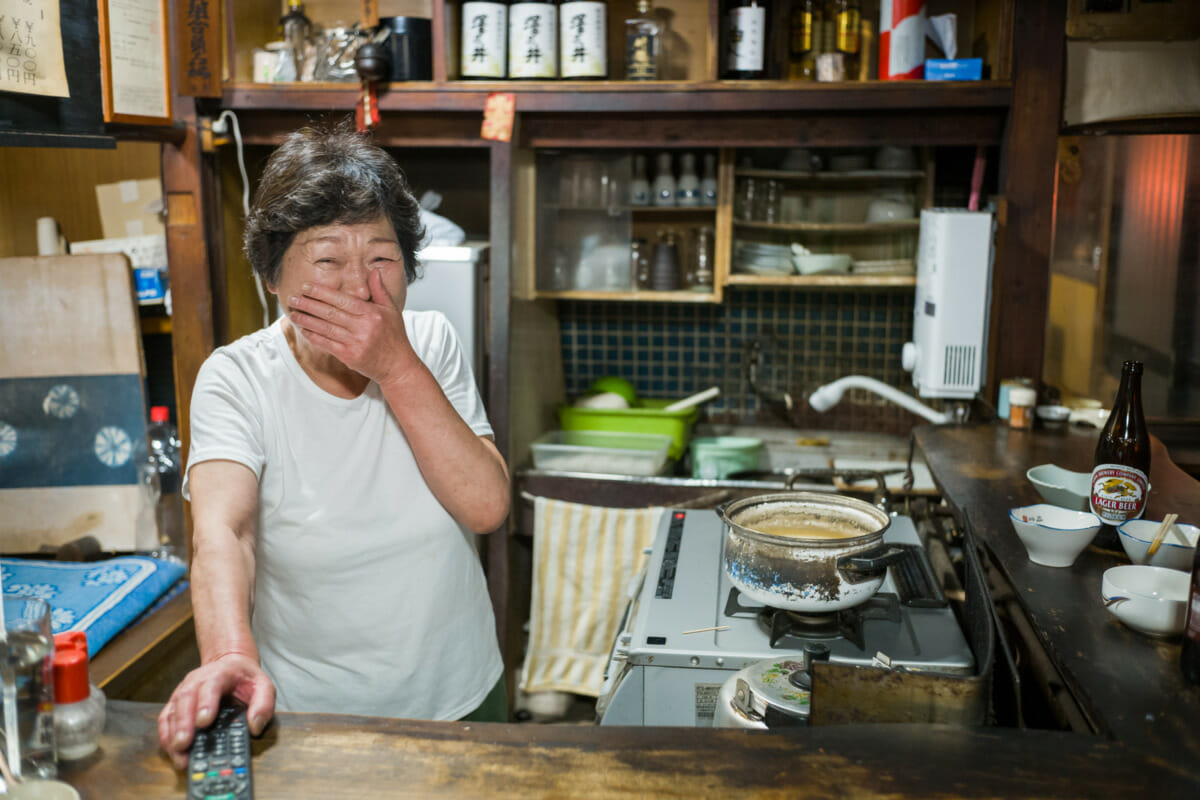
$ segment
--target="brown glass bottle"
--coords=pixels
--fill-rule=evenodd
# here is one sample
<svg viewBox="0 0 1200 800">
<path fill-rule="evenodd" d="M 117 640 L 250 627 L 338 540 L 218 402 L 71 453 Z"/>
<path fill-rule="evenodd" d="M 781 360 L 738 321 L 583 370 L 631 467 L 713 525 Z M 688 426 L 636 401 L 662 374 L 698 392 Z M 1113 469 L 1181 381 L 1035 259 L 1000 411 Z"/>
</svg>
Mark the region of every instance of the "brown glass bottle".
<svg viewBox="0 0 1200 800">
<path fill-rule="evenodd" d="M 1140 518 L 1146 506 L 1151 460 L 1150 441 L 1143 414 L 1141 392 L 1142 362 L 1126 361 L 1123 365 L 1121 380 L 1112 411 L 1100 435 L 1096 450 L 1091 478 L 1090 508 L 1106 525 L 1099 536 L 1101 545 L 1113 545 L 1117 543 L 1114 529 L 1127 520 Z"/>
<path fill-rule="evenodd" d="M 861 12 L 859 0 L 836 0 L 835 5 L 836 45 L 835 51 L 842 54 L 845 80 L 857 80 L 860 72 L 861 46 Z"/>
<path fill-rule="evenodd" d="M 1186 681 L 1192 684 L 1200 685 L 1200 548 L 1197 548 L 1194 557 L 1191 574 L 1188 605 L 1181 649 L 1180 664 L 1183 675 Z"/>
</svg>

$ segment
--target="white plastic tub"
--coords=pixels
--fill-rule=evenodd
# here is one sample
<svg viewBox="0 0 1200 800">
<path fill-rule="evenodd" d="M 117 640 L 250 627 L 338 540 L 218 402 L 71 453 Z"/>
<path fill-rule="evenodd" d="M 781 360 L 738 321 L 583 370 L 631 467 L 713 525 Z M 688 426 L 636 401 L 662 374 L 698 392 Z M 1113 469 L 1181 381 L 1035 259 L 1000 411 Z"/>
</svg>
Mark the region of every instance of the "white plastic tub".
<svg viewBox="0 0 1200 800">
<path fill-rule="evenodd" d="M 647 476 L 660 474 L 665 467 L 672 438 L 666 435 L 611 432 L 601 431 L 558 431 L 547 432 L 531 445 L 533 462 L 536 469 L 557 471 L 624 475 Z"/>
</svg>

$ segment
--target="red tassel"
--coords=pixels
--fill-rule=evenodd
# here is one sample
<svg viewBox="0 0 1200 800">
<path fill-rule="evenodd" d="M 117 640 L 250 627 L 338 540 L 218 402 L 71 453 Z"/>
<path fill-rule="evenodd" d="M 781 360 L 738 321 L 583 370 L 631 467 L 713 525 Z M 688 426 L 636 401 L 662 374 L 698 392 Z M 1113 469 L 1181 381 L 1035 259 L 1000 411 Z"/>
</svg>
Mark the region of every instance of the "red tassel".
<svg viewBox="0 0 1200 800">
<path fill-rule="evenodd" d="M 362 86 L 363 90 L 357 103 L 355 116 L 356 122 L 357 132 L 364 133 L 378 125 L 380 121 L 380 116 L 378 108 L 375 84 L 364 80 Z"/>
</svg>

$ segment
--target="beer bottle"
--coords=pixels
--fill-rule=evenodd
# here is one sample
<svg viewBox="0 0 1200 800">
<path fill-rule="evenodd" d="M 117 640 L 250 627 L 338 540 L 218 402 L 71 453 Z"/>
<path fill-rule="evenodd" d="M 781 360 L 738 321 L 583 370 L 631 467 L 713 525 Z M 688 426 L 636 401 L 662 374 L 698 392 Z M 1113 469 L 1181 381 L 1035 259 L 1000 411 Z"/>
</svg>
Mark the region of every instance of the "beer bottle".
<svg viewBox="0 0 1200 800">
<path fill-rule="evenodd" d="M 1115 544 L 1115 533 L 1112 529 L 1131 519 L 1140 518 L 1146 506 L 1151 462 L 1150 441 L 1143 414 L 1141 396 L 1142 362 L 1126 361 L 1123 366 L 1120 386 L 1110 415 L 1099 437 L 1091 477 L 1090 508 L 1109 528 L 1102 532 L 1106 540 L 1112 539 Z"/>
<path fill-rule="evenodd" d="M 1185 680 L 1190 683 L 1200 685 L 1200 548 L 1197 548 L 1194 556 L 1191 574 L 1188 605 L 1181 649 L 1180 664 Z"/>
</svg>

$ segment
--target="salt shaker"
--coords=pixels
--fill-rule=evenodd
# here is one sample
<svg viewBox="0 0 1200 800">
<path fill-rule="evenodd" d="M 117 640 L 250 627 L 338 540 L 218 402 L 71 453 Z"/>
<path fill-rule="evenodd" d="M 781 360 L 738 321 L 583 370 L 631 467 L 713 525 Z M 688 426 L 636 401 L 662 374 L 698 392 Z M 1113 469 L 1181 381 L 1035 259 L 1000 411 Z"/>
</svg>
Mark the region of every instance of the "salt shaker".
<svg viewBox="0 0 1200 800">
<path fill-rule="evenodd" d="M 55 653 L 53 658 L 54 724 L 57 757 L 63 760 L 73 760 L 83 758 L 95 751 L 98 745 L 97 741 L 105 723 L 105 697 L 101 689 L 89 683 L 86 633 L 69 632 L 55 635 Z"/>
</svg>

